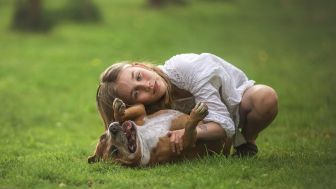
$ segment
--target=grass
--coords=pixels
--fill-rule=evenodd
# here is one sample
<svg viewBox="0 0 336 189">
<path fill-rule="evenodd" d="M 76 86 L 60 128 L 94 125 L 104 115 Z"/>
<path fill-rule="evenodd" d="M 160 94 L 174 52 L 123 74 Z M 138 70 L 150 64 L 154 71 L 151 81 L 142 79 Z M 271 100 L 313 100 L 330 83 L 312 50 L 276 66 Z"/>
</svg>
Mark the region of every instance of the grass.
<svg viewBox="0 0 336 189">
<path fill-rule="evenodd" d="M 145 6 L 142 0 L 96 0 L 104 19 L 101 23 L 89 24 L 66 22 L 58 23 L 51 33 L 41 34 L 13 32 L 9 29 L 13 8 L 12 1 L 0 1 L 0 97 L 1 101 L 0 128 L 0 188 L 187 188 L 334 188 L 336 184 L 336 152 L 335 140 L 336 102 L 334 95 L 336 91 L 335 60 L 336 39 L 335 10 L 336 3 L 327 0 L 323 1 L 284 0 L 260 1 L 233 0 L 229 1 L 201 0 L 190 0 L 188 6 L 176 7 L 172 6 L 159 10 L 152 10 Z M 148 60 L 159 65 L 173 55 L 185 52 L 211 52 L 220 56 L 244 70 L 250 78 L 273 87 L 277 90 L 279 97 L 279 113 L 277 118 L 268 129 L 263 132 L 258 139 L 260 152 L 256 158 L 246 159 L 225 158 L 221 155 L 150 168 L 136 169 L 125 168 L 110 163 L 86 164 L 86 158 L 93 152 L 97 138 L 104 130 L 95 106 L 95 92 L 100 72 L 109 65 L 119 60 Z M 45 6 L 51 9 L 61 5 L 60 1 L 45 1 Z"/>
</svg>

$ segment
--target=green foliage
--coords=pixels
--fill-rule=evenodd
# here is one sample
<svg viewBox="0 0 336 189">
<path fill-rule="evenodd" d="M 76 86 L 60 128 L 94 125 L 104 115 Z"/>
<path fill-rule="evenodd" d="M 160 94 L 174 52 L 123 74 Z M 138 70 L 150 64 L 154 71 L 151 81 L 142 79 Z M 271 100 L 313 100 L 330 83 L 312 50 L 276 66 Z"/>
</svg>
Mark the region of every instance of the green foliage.
<svg viewBox="0 0 336 189">
<path fill-rule="evenodd" d="M 90 0 L 71 0 L 73 1 L 68 1 L 67 4 L 63 10 L 59 14 L 59 15 L 64 17 L 64 18 L 76 21 L 85 22 L 83 21 L 92 22 L 96 22 L 101 20 L 101 14 L 99 8 Z"/>
<path fill-rule="evenodd" d="M 37 0 L 17 0 L 16 3 L 15 7 L 15 11 L 13 15 L 12 26 L 13 29 L 21 31 L 30 31 L 45 32 L 51 30 L 55 23 L 55 21 L 53 18 L 50 13 L 46 12 L 43 8 L 41 1 Z"/>
<path fill-rule="evenodd" d="M 153 8 L 160 8 L 164 7 L 168 5 L 185 5 L 189 2 L 186 0 L 146 0 L 148 1 L 148 5 L 152 7 Z"/>
<path fill-rule="evenodd" d="M 334 1 L 288 1 L 284 0 L 268 1 L 251 1 L 241 0 L 221 1 L 215 0 L 207 1 L 195 0 L 182 7 L 169 6 L 159 10 L 145 9 L 143 0 L 96 0 L 95 3 L 100 7 L 105 22 L 80 25 L 69 22 L 61 22 L 50 33 L 44 34 L 19 33 L 8 30 L 14 10 L 10 1 L 1 1 L 0 6 L 0 95 L 1 103 L 0 124 L 0 188 L 195 188 L 335 188 L 336 159 L 334 139 L 336 135 L 335 123 L 336 119 L 335 55 L 336 43 L 334 22 L 336 18 Z M 114 62 L 124 60 L 147 60 L 160 65 L 172 55 L 185 52 L 210 52 L 220 56 L 244 70 L 250 78 L 275 88 L 279 96 L 279 113 L 275 122 L 258 137 L 260 152 L 256 158 L 246 159 L 227 158 L 218 156 L 142 169 L 124 168 L 110 163 L 86 164 L 87 158 L 93 151 L 97 140 L 104 127 L 95 107 L 95 94 L 100 72 Z M 47 1 L 44 5 L 48 10 L 59 6 L 59 1 Z"/>
<path fill-rule="evenodd" d="M 101 21 L 101 14 L 99 8 L 90 0 L 77 0 L 65 1 L 59 0 L 58 2 L 54 3 L 50 1 L 38 0 L 16 0 L 15 9 L 12 20 L 12 29 L 19 31 L 42 32 L 47 32 L 54 28 L 57 23 L 63 22 L 68 20 L 82 23 L 85 22 L 97 22 Z M 56 4 L 56 6 L 52 6 Z"/>
</svg>

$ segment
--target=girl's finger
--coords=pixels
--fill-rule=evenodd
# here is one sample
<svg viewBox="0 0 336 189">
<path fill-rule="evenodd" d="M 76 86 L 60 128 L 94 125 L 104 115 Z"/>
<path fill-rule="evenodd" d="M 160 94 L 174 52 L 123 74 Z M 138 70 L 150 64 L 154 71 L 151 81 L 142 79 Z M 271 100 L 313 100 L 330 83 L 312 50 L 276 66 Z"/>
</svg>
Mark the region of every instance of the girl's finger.
<svg viewBox="0 0 336 189">
<path fill-rule="evenodd" d="M 182 151 L 183 151 L 183 137 L 180 137 L 179 144 L 179 150 Z"/>
<path fill-rule="evenodd" d="M 177 135 L 176 134 L 175 141 L 175 146 L 174 144 L 177 154 L 180 154 L 180 146 L 179 148 L 180 139 L 179 141 L 180 137 Z"/>
<path fill-rule="evenodd" d="M 171 133 L 170 136 L 170 143 L 172 151 L 173 152 L 175 152 L 175 139 L 176 137 L 175 133 Z"/>
</svg>

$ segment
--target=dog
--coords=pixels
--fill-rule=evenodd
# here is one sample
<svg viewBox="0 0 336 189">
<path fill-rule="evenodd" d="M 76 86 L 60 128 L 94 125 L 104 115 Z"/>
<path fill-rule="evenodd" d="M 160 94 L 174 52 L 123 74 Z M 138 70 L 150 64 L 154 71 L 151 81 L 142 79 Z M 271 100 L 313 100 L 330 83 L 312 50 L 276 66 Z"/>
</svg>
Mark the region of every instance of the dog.
<svg viewBox="0 0 336 189">
<path fill-rule="evenodd" d="M 131 110 L 125 110 L 125 105 L 121 100 L 116 98 L 113 104 L 115 122 L 111 123 L 106 131 L 101 135 L 93 155 L 88 158 L 88 163 L 93 163 L 102 160 L 109 160 L 125 166 L 147 166 L 176 161 L 184 159 L 191 159 L 217 153 L 222 153 L 227 156 L 230 152 L 231 142 L 228 138 L 208 141 L 196 141 L 196 126 L 202 123 L 203 118 L 208 114 L 208 109 L 205 103 L 199 103 L 194 107 L 189 115 L 173 110 L 161 110 L 148 116 L 144 115 L 145 111 L 143 106 L 139 105 Z M 184 129 L 185 129 L 184 135 L 182 139 L 183 143 L 183 151 L 179 154 L 172 152 L 170 144 L 170 139 L 167 133 L 172 130 Z M 133 116 L 133 121 L 126 119 Z M 127 111 L 128 115 L 124 115 Z"/>
</svg>

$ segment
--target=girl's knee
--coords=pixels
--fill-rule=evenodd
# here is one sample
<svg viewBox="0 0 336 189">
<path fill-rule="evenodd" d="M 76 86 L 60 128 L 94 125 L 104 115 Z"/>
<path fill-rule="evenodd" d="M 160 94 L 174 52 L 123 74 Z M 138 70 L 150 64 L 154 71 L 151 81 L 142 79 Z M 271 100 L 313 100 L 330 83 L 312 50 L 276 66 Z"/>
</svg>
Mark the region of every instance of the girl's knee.
<svg viewBox="0 0 336 189">
<path fill-rule="evenodd" d="M 254 101 L 258 104 L 255 104 L 255 108 L 259 109 L 259 112 L 265 116 L 275 117 L 277 115 L 278 109 L 278 97 L 276 91 L 272 88 L 268 86 L 264 85 L 260 87 L 256 95 L 254 96 L 258 99 Z"/>
</svg>

